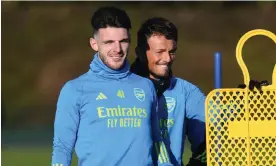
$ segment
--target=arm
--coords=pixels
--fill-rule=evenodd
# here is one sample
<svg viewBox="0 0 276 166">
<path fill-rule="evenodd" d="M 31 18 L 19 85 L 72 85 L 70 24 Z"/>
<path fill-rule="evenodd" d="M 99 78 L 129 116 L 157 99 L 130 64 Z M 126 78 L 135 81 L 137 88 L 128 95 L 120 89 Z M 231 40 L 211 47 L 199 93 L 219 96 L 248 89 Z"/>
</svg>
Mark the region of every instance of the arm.
<svg viewBox="0 0 276 166">
<path fill-rule="evenodd" d="M 195 165 L 200 166 L 205 166 L 207 165 L 206 160 L 206 139 L 205 118 L 205 100 L 206 98 L 204 94 L 195 86 L 194 85 L 192 89 L 190 92 L 187 97 L 186 104 L 186 117 L 188 122 L 187 125 L 187 132 L 188 138 L 191 144 L 192 157 L 190 160 L 188 165 L 191 166 Z"/>
<path fill-rule="evenodd" d="M 61 90 L 57 104 L 57 108 L 56 113 L 54 125 L 54 137 L 53 146 L 52 161 L 52 165 L 56 165 L 70 166 L 71 164 L 72 154 L 76 139 L 78 130 L 79 120 L 79 105 L 77 104 L 77 100 L 78 96 L 76 91 L 72 86 L 70 83 L 67 83 Z"/>
<path fill-rule="evenodd" d="M 161 135 L 161 132 L 158 119 L 158 113 L 157 115 L 158 109 L 158 107 L 156 93 L 154 89 L 153 92 L 153 103 L 151 113 L 152 132 L 153 142 L 153 160 L 155 164 L 155 165 L 170 166 L 172 165 L 169 158 L 168 151 L 164 143 L 164 141 Z M 156 163 L 156 159 L 158 163 L 157 165 Z"/>
</svg>

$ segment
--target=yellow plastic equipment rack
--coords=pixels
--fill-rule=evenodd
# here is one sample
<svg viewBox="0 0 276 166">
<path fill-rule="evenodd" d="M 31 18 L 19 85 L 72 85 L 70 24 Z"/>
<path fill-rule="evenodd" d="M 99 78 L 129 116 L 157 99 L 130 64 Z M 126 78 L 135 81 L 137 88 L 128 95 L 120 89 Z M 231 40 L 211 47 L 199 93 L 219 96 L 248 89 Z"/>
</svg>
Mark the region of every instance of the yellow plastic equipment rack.
<svg viewBox="0 0 276 166">
<path fill-rule="evenodd" d="M 262 88 L 263 92 L 257 90 L 251 91 L 247 88 L 243 89 L 236 88 L 222 89 L 216 89 L 210 92 L 207 96 L 205 105 L 206 123 L 207 162 L 209 166 L 276 166 L 276 63 L 272 75 L 272 84 Z M 257 29 L 248 32 L 241 37 L 236 48 L 236 58 L 244 77 L 244 83 L 248 87 L 250 76 L 247 68 L 242 58 L 242 49 L 246 41 L 253 36 L 262 35 L 266 36 L 273 40 L 276 45 L 276 35 L 269 31 L 261 29 Z"/>
</svg>

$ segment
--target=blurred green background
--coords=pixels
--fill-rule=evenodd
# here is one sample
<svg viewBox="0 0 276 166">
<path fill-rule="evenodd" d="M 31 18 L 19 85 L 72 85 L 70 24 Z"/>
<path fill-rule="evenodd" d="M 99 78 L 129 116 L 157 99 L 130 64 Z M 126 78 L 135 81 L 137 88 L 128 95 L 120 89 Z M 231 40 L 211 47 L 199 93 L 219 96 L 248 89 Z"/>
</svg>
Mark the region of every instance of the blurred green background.
<svg viewBox="0 0 276 166">
<path fill-rule="evenodd" d="M 60 89 L 65 82 L 87 71 L 94 52 L 89 46 L 89 39 L 92 31 L 90 23 L 90 19 L 94 11 L 100 6 L 113 5 L 126 10 L 132 20 L 133 27 L 131 31 L 132 39 L 129 61 L 133 62 L 135 57 L 134 50 L 136 43 L 136 32 L 143 21 L 150 17 L 161 16 L 171 20 L 179 28 L 179 38 L 177 56 L 173 68 L 174 74 L 197 85 L 207 94 L 213 89 L 214 52 L 218 51 L 222 52 L 223 78 L 223 87 L 234 87 L 243 82 L 242 74 L 235 58 L 235 48 L 238 41 L 243 34 L 252 29 L 261 28 L 269 30 L 276 33 L 276 2 L 270 2 L 23 2 L 1 1 L 1 16 L 2 80 L 1 102 L 2 134 L 2 166 L 9 166 L 19 165 L 24 166 L 34 165 L 45 166 L 50 164 L 51 157 L 53 133 L 53 123 L 55 112 L 55 106 Z M 276 62 L 276 46 L 271 40 L 265 37 L 260 36 L 250 39 L 245 45 L 243 51 L 244 60 L 248 67 L 252 79 L 271 81 L 272 70 Z M 185 164 L 190 155 L 188 148 L 186 148 Z M 77 165 L 75 157 L 72 165 Z"/>
</svg>

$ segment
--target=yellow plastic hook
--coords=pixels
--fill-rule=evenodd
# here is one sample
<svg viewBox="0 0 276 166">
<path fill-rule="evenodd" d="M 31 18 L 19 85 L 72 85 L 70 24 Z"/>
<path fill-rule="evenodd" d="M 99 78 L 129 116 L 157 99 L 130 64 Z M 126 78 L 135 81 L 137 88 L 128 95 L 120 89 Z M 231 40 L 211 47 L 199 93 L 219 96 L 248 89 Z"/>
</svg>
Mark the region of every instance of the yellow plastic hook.
<svg viewBox="0 0 276 166">
<path fill-rule="evenodd" d="M 256 29 L 248 32 L 241 37 L 237 45 L 236 50 L 236 58 L 239 65 L 242 71 L 244 78 L 244 84 L 247 85 L 248 85 L 250 80 L 250 76 L 246 65 L 245 65 L 244 61 L 242 57 L 242 49 L 246 41 L 250 38 L 254 36 L 261 35 L 266 36 L 273 40 L 276 45 L 276 35 L 273 33 L 267 30 L 261 29 Z M 275 63 L 274 69 L 272 75 L 272 83 L 270 86 L 264 87 L 265 89 L 268 88 L 272 88 L 272 87 L 276 88 L 276 65 Z"/>
</svg>

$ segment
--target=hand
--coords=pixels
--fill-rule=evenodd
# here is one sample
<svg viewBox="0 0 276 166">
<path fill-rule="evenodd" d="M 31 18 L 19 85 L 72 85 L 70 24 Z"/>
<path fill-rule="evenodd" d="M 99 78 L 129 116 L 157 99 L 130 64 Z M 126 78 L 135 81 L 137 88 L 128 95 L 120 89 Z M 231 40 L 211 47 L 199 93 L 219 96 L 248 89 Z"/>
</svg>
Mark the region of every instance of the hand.
<svg viewBox="0 0 276 166">
<path fill-rule="evenodd" d="M 200 144 L 195 150 L 193 153 L 192 158 L 191 156 L 189 163 L 185 166 L 207 166 L 207 161 L 206 146 L 206 140 Z"/>
<path fill-rule="evenodd" d="M 260 92 L 262 87 L 263 86 L 268 86 L 269 84 L 267 80 L 264 80 L 260 82 L 256 80 L 250 80 L 249 84 L 249 88 L 251 91 L 255 89 L 253 88 L 256 87 Z M 239 83 L 238 88 L 242 88 L 242 89 L 246 88 L 246 85 L 244 84 L 240 84 Z"/>
</svg>

